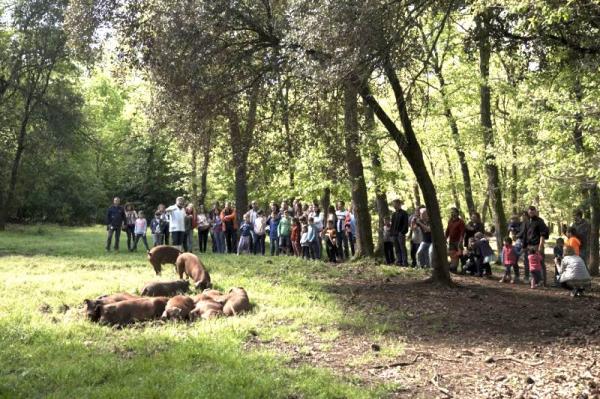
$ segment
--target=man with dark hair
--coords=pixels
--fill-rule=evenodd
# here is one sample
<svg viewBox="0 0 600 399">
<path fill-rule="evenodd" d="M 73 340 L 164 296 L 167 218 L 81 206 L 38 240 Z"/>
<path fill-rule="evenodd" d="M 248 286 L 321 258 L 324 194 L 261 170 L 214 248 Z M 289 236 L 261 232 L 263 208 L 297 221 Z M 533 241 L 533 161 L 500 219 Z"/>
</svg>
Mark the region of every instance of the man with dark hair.
<svg viewBox="0 0 600 399">
<path fill-rule="evenodd" d="M 527 212 L 530 219 L 524 223 L 521 234 L 521 238 L 523 242 L 523 248 L 532 249 L 536 249 L 537 252 L 542 255 L 542 264 L 543 282 L 546 286 L 546 279 L 547 275 L 545 263 L 543 259 L 544 253 L 544 248 L 545 240 L 549 238 L 549 231 L 547 226 L 543 219 L 538 216 L 537 210 L 534 206 L 530 206 Z M 526 256 L 524 260 L 525 276 L 525 282 L 529 283 L 529 264 Z"/>
<path fill-rule="evenodd" d="M 341 260 L 347 259 L 350 257 L 348 237 L 346 233 L 346 225 L 348 222 L 348 214 L 345 208 L 345 201 L 338 201 L 336 205 L 336 239 L 337 249 L 338 255 Z"/>
<path fill-rule="evenodd" d="M 454 207 L 451 210 L 450 216 L 445 233 L 445 236 L 448 241 L 449 254 L 451 259 L 450 266 L 450 271 L 456 274 L 459 261 L 462 253 L 463 241 L 465 233 L 465 223 L 459 216 L 459 210 Z"/>
<path fill-rule="evenodd" d="M 575 229 L 575 233 L 581 244 L 579 251 L 580 251 L 580 256 L 584 261 L 587 266 L 589 261 L 588 257 L 589 252 L 590 235 L 591 227 L 589 222 L 583 218 L 583 212 L 580 208 L 573 211 L 573 215 L 574 221 L 571 227 Z"/>
<path fill-rule="evenodd" d="M 406 248 L 406 235 L 408 232 L 408 213 L 404 210 L 402 208 L 403 201 L 399 199 L 394 199 L 392 203 L 395 210 L 392 215 L 391 222 L 390 235 L 393 241 L 396 255 L 396 265 L 403 266 L 408 266 L 408 258 Z"/>
<path fill-rule="evenodd" d="M 120 197 L 114 197 L 112 206 L 108 208 L 106 220 L 107 232 L 106 251 L 110 251 L 111 244 L 113 233 L 115 236 L 114 250 L 117 251 L 119 250 L 119 244 L 121 228 L 122 228 L 125 221 L 125 212 L 122 206 L 120 206 Z"/>
</svg>

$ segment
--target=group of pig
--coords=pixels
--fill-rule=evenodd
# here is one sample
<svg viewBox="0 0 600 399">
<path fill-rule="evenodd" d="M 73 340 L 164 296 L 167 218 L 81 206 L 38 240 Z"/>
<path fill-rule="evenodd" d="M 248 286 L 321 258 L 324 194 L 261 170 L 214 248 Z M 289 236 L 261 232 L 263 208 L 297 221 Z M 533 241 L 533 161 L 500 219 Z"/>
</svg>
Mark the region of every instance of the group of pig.
<svg viewBox="0 0 600 399">
<path fill-rule="evenodd" d="M 161 272 L 162 264 L 174 264 L 181 280 L 162 282 L 153 282 L 146 285 L 139 296 L 127 293 L 100 296 L 94 300 L 85 299 L 86 316 L 92 321 L 112 325 L 125 325 L 140 321 L 146 321 L 160 318 L 164 320 L 195 320 L 199 318 L 206 319 L 223 315 L 228 316 L 233 316 L 250 309 L 250 305 L 247 293 L 242 287 L 233 288 L 226 294 L 212 288 L 210 277 L 200 260 L 193 254 L 180 252 L 175 248 L 163 245 L 155 247 L 148 252 L 148 259 L 158 276 Z M 189 291 L 189 282 L 183 279 L 184 274 L 193 280 L 195 289 L 204 291 L 196 296 L 182 295 Z"/>
</svg>

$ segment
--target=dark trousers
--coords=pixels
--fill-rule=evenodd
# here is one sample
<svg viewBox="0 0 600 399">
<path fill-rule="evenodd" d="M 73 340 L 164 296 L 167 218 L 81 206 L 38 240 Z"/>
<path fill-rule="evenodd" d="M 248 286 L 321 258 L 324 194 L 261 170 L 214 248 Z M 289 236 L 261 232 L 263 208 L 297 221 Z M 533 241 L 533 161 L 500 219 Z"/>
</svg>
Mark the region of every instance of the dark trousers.
<svg viewBox="0 0 600 399">
<path fill-rule="evenodd" d="M 201 253 L 205 253 L 207 249 L 208 237 L 208 229 L 203 230 L 199 229 L 198 230 L 198 234 L 199 250 Z"/>
<path fill-rule="evenodd" d="M 310 249 L 308 245 L 305 245 L 301 247 L 302 249 L 302 258 L 305 259 L 310 259 Z"/>
<path fill-rule="evenodd" d="M 265 234 L 260 235 L 256 234 L 255 235 L 254 250 L 254 254 L 260 254 L 264 256 L 265 254 Z"/>
<path fill-rule="evenodd" d="M 349 258 L 348 238 L 344 231 L 339 231 L 341 232 L 336 232 L 337 250 L 337 257 L 341 260 L 343 260 Z"/>
<path fill-rule="evenodd" d="M 334 246 L 332 242 L 328 239 L 326 241 L 326 251 L 330 262 L 336 262 L 336 252 L 339 252 L 339 247 L 337 248 Z"/>
<path fill-rule="evenodd" d="M 165 245 L 169 245 L 169 239 L 170 235 L 169 230 L 169 223 L 167 222 L 164 227 L 163 229 L 164 239 L 164 243 Z"/>
<path fill-rule="evenodd" d="M 120 227 L 117 227 L 109 226 L 107 232 L 106 250 L 110 250 L 112 238 L 112 237 L 114 233 L 115 238 L 114 247 L 115 250 L 119 250 L 119 244 L 121 231 Z"/>
<path fill-rule="evenodd" d="M 270 237 L 270 252 L 271 256 L 278 256 L 279 254 L 279 241 L 277 237 Z"/>
<path fill-rule="evenodd" d="M 415 243 L 411 241 L 411 247 L 410 251 L 411 255 L 411 263 L 413 267 L 416 267 L 417 265 L 417 252 L 420 245 L 420 243 Z"/>
<path fill-rule="evenodd" d="M 475 260 L 475 262 L 477 269 L 477 275 L 481 276 L 485 273 L 486 276 L 491 276 L 492 274 L 491 267 L 489 263 L 484 263 L 482 257 L 477 256 Z"/>
<path fill-rule="evenodd" d="M 353 257 L 355 254 L 355 237 L 353 233 L 352 232 L 348 232 L 348 240 L 350 248 L 350 252 Z"/>
<path fill-rule="evenodd" d="M 135 225 L 128 225 L 126 226 L 127 244 L 128 250 L 133 250 L 134 246 L 135 232 L 134 234 Z"/>
<path fill-rule="evenodd" d="M 171 232 L 172 245 L 177 246 L 182 246 L 184 242 L 184 238 L 185 232 L 183 231 L 173 231 L 175 232 Z M 165 239 L 166 243 L 167 242 L 169 240 Z"/>
<path fill-rule="evenodd" d="M 146 235 L 144 234 L 136 234 L 134 243 L 133 248 L 134 251 L 137 250 L 137 245 L 140 238 L 141 238 L 147 251 L 149 251 L 149 247 L 147 241 Z"/>
<path fill-rule="evenodd" d="M 528 249 L 533 248 L 537 250 L 538 246 L 530 246 L 523 250 L 524 254 L 524 273 L 525 279 L 529 279 L 530 275 L 528 256 Z M 547 277 L 547 271 L 545 261 L 543 255 L 542 257 L 541 263 L 542 269 L 542 277 L 544 286 L 546 285 Z"/>
<path fill-rule="evenodd" d="M 316 259 L 320 259 L 321 253 L 321 242 L 318 238 L 313 241 L 309 243 L 309 246 L 311 259 L 315 260 Z"/>
<path fill-rule="evenodd" d="M 226 243 L 227 253 L 235 253 L 236 251 L 236 247 L 235 249 L 237 239 L 236 234 L 236 230 L 231 230 L 227 229 L 225 232 L 225 239 Z"/>
<path fill-rule="evenodd" d="M 384 252 L 385 256 L 386 264 L 392 264 L 394 261 L 394 243 L 392 242 L 384 242 L 383 244 L 384 248 Z"/>
<path fill-rule="evenodd" d="M 511 268 L 514 272 L 514 275 L 515 279 L 519 279 L 519 268 L 518 263 L 516 263 L 512 265 L 505 265 L 505 271 L 504 276 L 510 278 L 511 274 Z"/>
<path fill-rule="evenodd" d="M 396 265 L 408 266 L 408 258 L 406 248 L 406 237 L 403 233 L 393 237 L 393 245 L 395 249 L 396 257 Z"/>
</svg>

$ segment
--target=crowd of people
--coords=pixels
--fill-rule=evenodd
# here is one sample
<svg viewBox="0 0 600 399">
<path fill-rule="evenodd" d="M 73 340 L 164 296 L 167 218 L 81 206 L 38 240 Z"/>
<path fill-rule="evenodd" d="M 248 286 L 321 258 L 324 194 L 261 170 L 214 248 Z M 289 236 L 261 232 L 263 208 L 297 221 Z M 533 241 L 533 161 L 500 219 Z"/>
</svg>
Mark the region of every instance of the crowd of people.
<svg viewBox="0 0 600 399">
<path fill-rule="evenodd" d="M 237 211 L 230 202 L 225 202 L 222 208 L 217 201 L 207 213 L 202 205 L 196 207 L 191 203 L 186 204 L 183 197 L 178 197 L 172 206 L 159 204 L 149 225 L 143 212 L 136 212 L 131 204 L 121 207 L 119 198 L 115 198 L 107 214 L 108 237 L 105 250 L 110 250 L 112 237 L 115 237 L 114 249 L 118 251 L 120 230 L 126 231 L 128 251 L 136 251 L 140 238 L 148 251 L 146 233 L 149 227 L 154 245 L 170 244 L 185 252 L 192 252 L 194 244 L 194 230 L 197 230 L 198 250 L 206 253 L 210 235 L 213 253 L 228 253 L 265 255 L 268 236 L 270 256 L 292 255 L 308 259 L 321 259 L 325 257 L 331 262 L 340 262 L 354 255 L 356 224 L 352 206 L 347 210 L 342 200 L 322 213 L 318 203 L 307 204 L 295 199 L 290 206 L 286 200 L 279 204 L 272 202 L 265 213 L 254 200 L 239 220 Z M 522 257 L 524 282 L 533 288 L 547 284 L 547 271 L 544 256 L 545 244 L 549 237 L 549 228 L 532 205 L 520 215 L 513 215 L 508 226 L 509 236 L 505 237 L 499 256 L 505 272 L 500 282 L 519 283 L 521 278 L 519 263 Z M 383 223 L 383 251 L 387 264 L 426 268 L 430 267 L 433 253 L 431 226 L 426 207 L 418 206 L 411 215 L 404 209 L 402 200 L 397 199 L 392 202 L 394 212 Z M 452 208 L 445 233 L 449 250 L 451 272 L 467 274 L 492 277 L 491 264 L 497 260 L 478 212 L 473 212 L 467 222 L 462 219 L 458 209 Z M 580 295 L 591 280 L 587 268 L 590 228 L 581 210 L 575 210 L 573 225 L 561 228 L 567 239 L 558 238 L 554 250 L 555 284 L 572 290 L 573 295 Z"/>
</svg>

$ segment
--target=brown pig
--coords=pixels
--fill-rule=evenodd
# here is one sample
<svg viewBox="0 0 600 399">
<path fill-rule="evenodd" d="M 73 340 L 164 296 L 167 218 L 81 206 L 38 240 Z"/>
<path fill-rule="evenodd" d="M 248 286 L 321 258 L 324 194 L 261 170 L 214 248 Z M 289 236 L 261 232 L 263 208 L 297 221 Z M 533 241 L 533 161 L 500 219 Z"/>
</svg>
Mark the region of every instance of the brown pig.
<svg viewBox="0 0 600 399">
<path fill-rule="evenodd" d="M 219 316 L 223 315 L 223 304 L 210 299 L 205 299 L 197 302 L 195 307 L 190 313 L 190 319 L 195 320 L 199 318 L 208 319 Z"/>
<path fill-rule="evenodd" d="M 157 275 L 161 273 L 163 264 L 171 264 L 175 265 L 177 258 L 181 253 L 178 249 L 171 246 L 165 245 L 159 245 L 154 247 L 147 253 L 149 262 L 151 263 Z"/>
<path fill-rule="evenodd" d="M 90 320 L 94 322 L 99 322 L 100 317 L 101 306 L 132 299 L 137 299 L 140 297 L 135 295 L 127 293 L 119 293 L 111 295 L 104 295 L 99 297 L 94 300 L 86 299 L 84 301 L 86 308 L 86 315 Z"/>
<path fill-rule="evenodd" d="M 232 288 L 227 295 L 227 299 L 223 307 L 223 311 L 226 316 L 232 316 L 237 315 L 242 312 L 250 310 L 250 304 L 249 299 L 247 293 L 244 288 L 240 287 Z"/>
<path fill-rule="evenodd" d="M 155 298 L 144 298 L 134 299 L 118 302 L 113 304 L 103 305 L 101 307 L 100 324 L 123 325 L 130 324 L 136 321 L 144 321 L 158 318 L 162 314 L 169 299 L 165 297 L 157 297 Z"/>
<path fill-rule="evenodd" d="M 161 319 L 165 320 L 170 319 L 176 319 L 180 320 L 188 318 L 189 314 L 194 308 L 194 303 L 191 297 L 181 295 L 177 295 L 170 299 L 167 303 L 164 311 L 161 317 Z"/>
<path fill-rule="evenodd" d="M 172 297 L 178 294 L 185 293 L 189 291 L 189 282 L 186 280 L 174 280 L 176 281 L 156 282 L 152 282 L 145 285 L 142 291 L 142 296 L 149 296 L 153 297 L 160 296 Z"/>
<path fill-rule="evenodd" d="M 204 289 L 209 288 L 212 286 L 209 273 L 207 272 L 202 263 L 198 258 L 198 257 L 190 253 L 183 253 L 176 259 L 176 268 L 181 280 L 184 274 L 193 280 L 196 289 Z"/>
<path fill-rule="evenodd" d="M 206 300 L 212 300 L 221 303 L 225 303 L 227 299 L 227 296 L 221 292 L 217 290 L 213 289 L 205 289 L 203 292 L 193 297 L 195 303 L 198 303 L 199 301 Z"/>
</svg>

